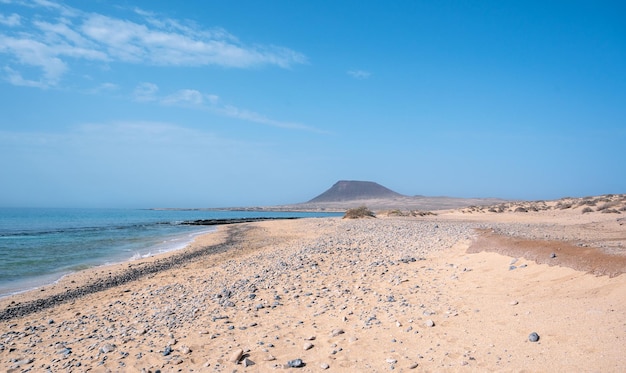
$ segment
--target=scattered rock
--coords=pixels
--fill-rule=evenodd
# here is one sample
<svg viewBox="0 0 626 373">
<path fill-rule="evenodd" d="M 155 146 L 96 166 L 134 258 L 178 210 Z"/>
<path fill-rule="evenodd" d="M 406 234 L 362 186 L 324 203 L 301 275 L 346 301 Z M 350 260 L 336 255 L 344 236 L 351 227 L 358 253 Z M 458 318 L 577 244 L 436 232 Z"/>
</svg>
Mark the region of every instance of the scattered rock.
<svg viewBox="0 0 626 373">
<path fill-rule="evenodd" d="M 539 341 L 540 337 L 539 336 L 536 332 L 531 332 L 528 338 L 530 342 L 535 342 Z"/>
<path fill-rule="evenodd" d="M 343 334 L 346 332 L 342 329 L 333 329 L 331 333 L 331 337 L 335 337 L 339 335 Z"/>
<path fill-rule="evenodd" d="M 323 364 L 320 364 L 320 368 L 324 370 L 328 369 L 330 368 L 329 364 L 325 363 L 321 363 Z"/>
<path fill-rule="evenodd" d="M 166 346 L 163 352 L 163 356 L 169 356 L 172 352 L 173 351 L 170 345 Z"/>
<path fill-rule="evenodd" d="M 288 367 L 297 368 L 304 367 L 305 365 L 305 363 L 300 359 L 296 359 L 288 361 L 287 365 Z"/>
<path fill-rule="evenodd" d="M 315 346 L 312 343 L 308 342 L 303 345 L 303 349 L 306 350 L 304 351 L 312 349 Z"/>
<path fill-rule="evenodd" d="M 111 352 L 115 350 L 116 346 L 113 344 L 107 343 L 100 348 L 100 352 L 105 354 Z"/>
<path fill-rule="evenodd" d="M 229 359 L 229 361 L 234 363 L 238 363 L 242 357 L 244 352 L 242 348 L 241 350 L 240 348 L 233 351 Z"/>
<path fill-rule="evenodd" d="M 434 321 L 431 319 L 429 319 L 425 321 L 424 325 L 427 327 L 434 327 L 435 325 Z"/>
</svg>

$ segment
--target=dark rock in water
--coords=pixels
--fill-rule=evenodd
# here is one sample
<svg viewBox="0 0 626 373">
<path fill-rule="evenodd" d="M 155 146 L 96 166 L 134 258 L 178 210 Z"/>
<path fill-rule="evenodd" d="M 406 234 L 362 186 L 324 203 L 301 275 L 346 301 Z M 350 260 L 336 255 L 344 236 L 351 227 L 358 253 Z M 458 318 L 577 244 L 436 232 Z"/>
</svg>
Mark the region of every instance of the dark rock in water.
<svg viewBox="0 0 626 373">
<path fill-rule="evenodd" d="M 293 359 L 295 360 L 288 361 L 287 365 L 289 366 L 287 367 L 298 368 L 302 367 L 305 365 L 303 361 L 300 359 Z"/>
<path fill-rule="evenodd" d="M 535 342 L 539 341 L 540 337 L 539 336 L 536 332 L 532 332 L 529 336 L 529 341 L 534 342 Z"/>
<path fill-rule="evenodd" d="M 253 218 L 243 218 L 221 219 L 202 219 L 196 220 L 184 221 L 179 224 L 184 225 L 210 225 L 208 226 L 216 225 L 220 225 L 235 224 L 244 223 L 265 221 L 274 220 L 288 220 L 299 219 L 296 217 L 255 217 Z"/>
</svg>

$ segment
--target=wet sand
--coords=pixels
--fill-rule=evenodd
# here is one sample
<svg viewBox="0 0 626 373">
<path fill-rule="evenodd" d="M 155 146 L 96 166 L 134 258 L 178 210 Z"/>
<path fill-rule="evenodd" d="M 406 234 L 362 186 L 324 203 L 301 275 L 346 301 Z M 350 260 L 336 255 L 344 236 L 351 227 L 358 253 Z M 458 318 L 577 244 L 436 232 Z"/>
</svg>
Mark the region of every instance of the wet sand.
<svg viewBox="0 0 626 373">
<path fill-rule="evenodd" d="M 176 372 L 180 371 L 259 372 L 290 370 L 294 364 L 303 372 L 406 371 L 587 371 L 620 372 L 626 367 L 626 296 L 626 281 L 623 246 L 626 242 L 621 214 L 582 214 L 578 211 L 548 211 L 525 213 L 440 212 L 434 217 L 385 217 L 357 220 L 329 218 L 247 223 L 220 227 L 218 232 L 202 236 L 184 250 L 147 259 L 76 273 L 53 285 L 0 300 L 0 368 L 7 371 Z M 531 343 L 529 335 L 537 332 L 539 340 Z"/>
</svg>

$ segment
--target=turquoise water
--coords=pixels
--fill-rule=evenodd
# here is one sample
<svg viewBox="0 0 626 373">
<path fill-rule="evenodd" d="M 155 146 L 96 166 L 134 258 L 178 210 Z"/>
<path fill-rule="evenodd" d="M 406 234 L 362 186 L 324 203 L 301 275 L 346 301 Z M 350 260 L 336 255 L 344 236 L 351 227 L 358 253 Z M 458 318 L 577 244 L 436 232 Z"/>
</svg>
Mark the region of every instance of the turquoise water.
<svg viewBox="0 0 626 373">
<path fill-rule="evenodd" d="M 0 208 L 0 297 L 55 281 L 66 274 L 90 267 L 134 259 L 181 248 L 191 242 L 195 236 L 213 231 L 216 227 L 180 225 L 182 221 L 202 219 L 218 219 L 264 217 L 309 217 L 334 216 L 338 214 L 234 211 L 168 210 L 83 209 L 36 209 Z"/>
</svg>

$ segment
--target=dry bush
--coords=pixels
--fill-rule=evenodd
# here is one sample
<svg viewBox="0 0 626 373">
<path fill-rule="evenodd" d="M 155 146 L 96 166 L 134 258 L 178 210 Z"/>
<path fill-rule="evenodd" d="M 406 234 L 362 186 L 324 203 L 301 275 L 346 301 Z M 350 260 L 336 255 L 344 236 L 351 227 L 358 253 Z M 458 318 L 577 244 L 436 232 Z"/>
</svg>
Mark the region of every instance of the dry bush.
<svg viewBox="0 0 626 373">
<path fill-rule="evenodd" d="M 591 208 L 587 206 L 588 207 L 583 208 L 582 213 L 583 214 L 593 212 L 593 208 L 592 210 Z"/>
<path fill-rule="evenodd" d="M 529 211 L 525 208 L 520 206 L 521 207 L 517 207 L 514 211 L 515 212 L 527 212 Z"/>
<path fill-rule="evenodd" d="M 404 216 L 408 216 L 406 215 L 408 214 L 402 211 L 397 209 L 395 210 L 391 210 L 386 212 L 386 215 L 391 217 L 392 216 L 400 217 Z"/>
<path fill-rule="evenodd" d="M 415 211 L 411 211 L 411 215 L 414 216 L 435 216 L 436 214 L 429 211 L 425 211 L 413 210 Z"/>
<path fill-rule="evenodd" d="M 558 202 L 555 207 L 562 210 L 564 209 L 568 209 L 572 207 L 573 205 L 573 203 L 569 202 L 566 203 Z"/>
<path fill-rule="evenodd" d="M 603 213 L 612 213 L 621 214 L 618 210 L 609 208 L 608 209 L 604 209 L 600 211 Z"/>
<path fill-rule="evenodd" d="M 597 208 L 597 211 L 601 211 L 612 208 L 618 204 L 617 202 L 607 202 Z"/>
<path fill-rule="evenodd" d="M 346 212 L 343 218 L 344 219 L 349 219 L 370 218 L 375 218 L 375 214 L 365 206 L 361 206 L 361 207 L 349 209 Z"/>
</svg>

